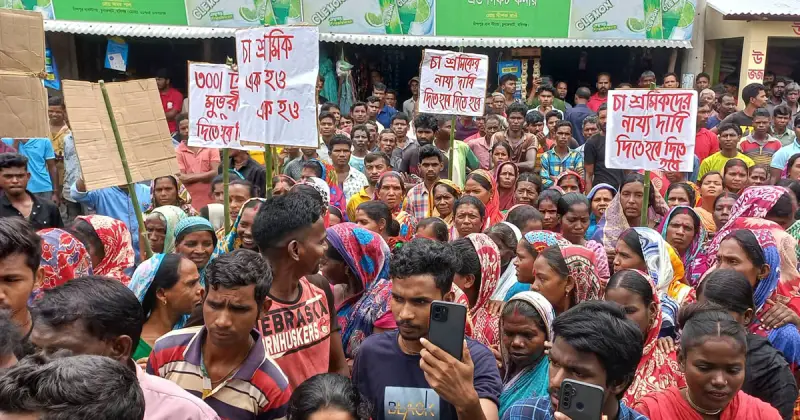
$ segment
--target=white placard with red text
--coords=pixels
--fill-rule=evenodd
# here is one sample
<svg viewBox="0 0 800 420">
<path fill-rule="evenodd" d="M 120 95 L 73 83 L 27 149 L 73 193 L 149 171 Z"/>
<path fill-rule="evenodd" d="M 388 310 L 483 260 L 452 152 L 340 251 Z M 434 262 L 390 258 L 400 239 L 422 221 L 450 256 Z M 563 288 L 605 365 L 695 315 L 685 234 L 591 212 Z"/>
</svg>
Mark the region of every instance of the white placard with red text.
<svg viewBox="0 0 800 420">
<path fill-rule="evenodd" d="M 484 115 L 484 109 L 489 65 L 488 56 L 484 55 L 425 49 L 420 71 L 420 100 L 417 101 L 419 113 L 480 116 Z"/>
<path fill-rule="evenodd" d="M 608 110 L 605 156 L 605 165 L 609 168 L 635 170 L 656 170 L 676 172 L 689 172 L 693 171 L 697 110 L 697 91 L 678 89 L 652 90 L 627 89 L 609 91 L 607 104 Z"/>
<path fill-rule="evenodd" d="M 239 76 L 241 139 L 264 144 L 318 148 L 319 143 L 317 125 L 316 85 L 319 65 L 319 29 L 315 26 L 275 26 L 236 30 L 236 47 Z"/>
<path fill-rule="evenodd" d="M 188 145 L 195 147 L 218 148 L 229 148 L 247 150 L 259 150 L 263 147 L 253 146 L 244 146 L 239 142 L 240 122 L 238 107 L 239 100 L 238 87 L 238 74 L 227 66 L 223 64 L 197 63 L 189 63 L 189 132 Z"/>
</svg>

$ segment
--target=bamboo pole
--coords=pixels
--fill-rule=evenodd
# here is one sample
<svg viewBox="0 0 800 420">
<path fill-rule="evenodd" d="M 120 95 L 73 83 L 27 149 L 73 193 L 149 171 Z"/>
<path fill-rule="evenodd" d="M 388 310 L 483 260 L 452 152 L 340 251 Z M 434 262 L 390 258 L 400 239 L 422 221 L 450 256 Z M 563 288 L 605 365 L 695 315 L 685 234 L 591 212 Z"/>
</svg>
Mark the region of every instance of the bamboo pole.
<svg viewBox="0 0 800 420">
<path fill-rule="evenodd" d="M 229 172 L 230 168 L 229 149 L 222 149 L 222 162 L 223 188 L 224 220 L 224 227 L 226 236 L 230 232 L 231 228 L 230 214 L 229 187 L 230 176 Z"/>
<path fill-rule="evenodd" d="M 153 255 L 152 249 L 146 233 L 142 211 L 135 188 L 135 184 L 132 179 L 125 151 L 122 142 L 118 127 L 111 103 L 103 80 L 99 80 L 99 86 L 100 86 L 115 139 L 126 179 L 128 188 L 128 192 L 133 204 L 134 211 L 136 215 L 140 240 L 144 242 L 144 247 L 146 255 L 148 259 Z"/>
<path fill-rule="evenodd" d="M 265 197 L 269 199 L 272 195 L 273 185 L 273 171 L 274 167 L 272 146 L 264 144 L 265 152 L 265 156 L 266 178 L 266 186 Z"/>
</svg>

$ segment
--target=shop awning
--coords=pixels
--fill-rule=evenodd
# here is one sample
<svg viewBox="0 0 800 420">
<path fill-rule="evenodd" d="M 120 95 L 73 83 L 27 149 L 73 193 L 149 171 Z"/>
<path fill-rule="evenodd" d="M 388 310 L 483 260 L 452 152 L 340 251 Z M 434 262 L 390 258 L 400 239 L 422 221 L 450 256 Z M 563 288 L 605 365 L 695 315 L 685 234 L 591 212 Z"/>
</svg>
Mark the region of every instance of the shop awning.
<svg viewBox="0 0 800 420">
<path fill-rule="evenodd" d="M 707 5 L 721 13 L 724 19 L 733 20 L 794 20 L 800 18 L 800 0 L 761 0 L 757 1 L 747 0 L 708 0 Z"/>
<path fill-rule="evenodd" d="M 679 40 L 649 40 L 538 38 L 457 37 L 421 36 L 377 35 L 321 33 L 320 40 L 327 42 L 338 42 L 365 45 L 401 46 L 476 47 L 518 48 L 525 47 L 659 47 L 676 48 L 691 48 L 691 41 Z M 51 32 L 60 32 L 92 35 L 189 39 L 232 38 L 237 28 L 217 28 L 115 23 L 103 23 L 57 20 L 45 20 L 45 30 Z"/>
</svg>

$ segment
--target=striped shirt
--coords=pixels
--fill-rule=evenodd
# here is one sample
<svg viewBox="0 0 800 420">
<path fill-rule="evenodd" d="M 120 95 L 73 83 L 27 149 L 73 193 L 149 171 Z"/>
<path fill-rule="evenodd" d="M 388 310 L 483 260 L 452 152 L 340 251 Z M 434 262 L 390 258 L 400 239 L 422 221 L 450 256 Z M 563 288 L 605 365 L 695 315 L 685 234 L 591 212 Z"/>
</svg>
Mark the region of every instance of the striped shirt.
<svg viewBox="0 0 800 420">
<path fill-rule="evenodd" d="M 504 414 L 501 420 L 554 420 L 554 415 L 552 406 L 549 395 L 544 397 L 532 398 L 525 399 L 515 402 Z M 620 400 L 617 420 L 648 420 L 648 418 L 628 407 Z"/>
<path fill-rule="evenodd" d="M 211 380 L 203 373 L 202 362 L 202 348 L 207 332 L 205 326 L 174 330 L 157 340 L 147 365 L 147 373 L 171 380 L 193 395 L 201 398 L 222 418 L 228 420 L 269 420 L 286 418 L 291 389 L 288 380 L 276 363 L 267 354 L 257 329 L 250 332 L 254 342 L 249 354 L 233 376 L 219 385 L 203 398 L 205 386 Z"/>
<path fill-rule="evenodd" d="M 541 155 L 541 166 L 540 175 L 544 187 L 548 188 L 554 185 L 553 177 L 558 177 L 561 173 L 572 170 L 583 176 L 584 170 L 584 162 L 583 155 L 579 152 L 575 150 L 570 150 L 566 156 L 562 159 L 553 148 L 547 151 Z"/>
<path fill-rule="evenodd" d="M 411 188 L 407 194 L 403 209 L 414 216 L 416 219 L 420 220 L 429 216 L 430 210 L 430 192 L 428 191 L 424 182 L 420 182 L 420 183 Z"/>
<path fill-rule="evenodd" d="M 756 165 L 770 165 L 774 154 L 783 147 L 782 143 L 774 137 L 769 135 L 764 143 L 762 144 L 753 138 L 752 134 L 751 134 L 741 139 L 738 146 L 740 151 L 752 159 Z"/>
</svg>

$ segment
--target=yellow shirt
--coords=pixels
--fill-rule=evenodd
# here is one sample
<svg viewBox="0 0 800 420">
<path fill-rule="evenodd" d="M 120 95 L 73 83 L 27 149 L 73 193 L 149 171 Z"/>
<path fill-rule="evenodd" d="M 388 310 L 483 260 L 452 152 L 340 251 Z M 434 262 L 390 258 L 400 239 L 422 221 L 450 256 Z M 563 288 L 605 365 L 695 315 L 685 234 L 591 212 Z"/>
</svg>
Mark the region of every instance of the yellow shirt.
<svg viewBox="0 0 800 420">
<path fill-rule="evenodd" d="M 702 176 L 711 171 L 718 171 L 721 175 L 727 161 L 731 159 L 723 156 L 720 151 L 709 156 L 701 162 L 698 173 L 698 179 L 702 178 Z M 737 152 L 736 158 L 743 160 L 749 168 L 755 165 L 755 163 L 751 158 L 740 152 Z"/>
<path fill-rule="evenodd" d="M 346 208 L 347 216 L 350 222 L 354 222 L 356 217 L 356 212 L 359 205 L 365 202 L 371 201 L 372 197 L 366 193 L 366 187 L 363 187 L 358 193 L 354 195 L 348 200 Z"/>
</svg>

